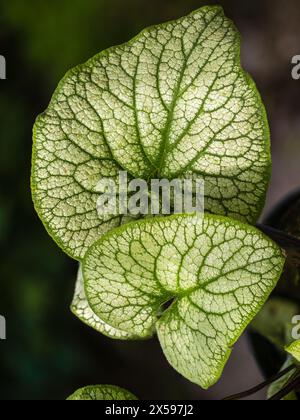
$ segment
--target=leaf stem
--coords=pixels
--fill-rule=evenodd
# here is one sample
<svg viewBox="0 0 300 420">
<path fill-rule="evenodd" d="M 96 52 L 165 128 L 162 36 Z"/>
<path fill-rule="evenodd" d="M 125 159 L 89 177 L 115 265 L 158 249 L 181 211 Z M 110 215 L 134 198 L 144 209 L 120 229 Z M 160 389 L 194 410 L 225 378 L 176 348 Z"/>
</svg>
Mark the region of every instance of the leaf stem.
<svg viewBox="0 0 300 420">
<path fill-rule="evenodd" d="M 293 370 L 296 369 L 296 365 L 292 365 L 287 368 L 273 376 L 269 379 L 262 383 L 247 391 L 231 396 L 225 398 L 224 401 L 229 400 L 239 400 L 255 394 L 266 387 L 270 385 L 274 382 L 280 379 L 287 374 Z"/>
<path fill-rule="evenodd" d="M 300 266 L 300 239 L 285 232 L 271 227 L 266 225 L 261 224 L 257 224 L 256 227 L 278 244 L 282 248 L 287 252 L 287 256 L 290 257 L 291 261 L 296 265 Z"/>
<path fill-rule="evenodd" d="M 288 383 L 285 387 L 272 397 L 268 400 L 270 401 L 281 400 L 293 391 L 297 389 L 300 385 L 300 376 L 298 375 L 294 380 Z"/>
</svg>

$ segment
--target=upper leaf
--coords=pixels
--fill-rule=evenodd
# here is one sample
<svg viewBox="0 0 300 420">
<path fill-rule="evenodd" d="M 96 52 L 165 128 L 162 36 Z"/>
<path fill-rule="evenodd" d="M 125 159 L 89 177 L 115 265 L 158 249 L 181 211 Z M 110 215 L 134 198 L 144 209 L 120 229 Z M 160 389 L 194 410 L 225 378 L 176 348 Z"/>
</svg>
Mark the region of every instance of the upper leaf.
<svg viewBox="0 0 300 420">
<path fill-rule="evenodd" d="M 284 262 L 282 251 L 270 240 L 254 228 L 226 218 L 207 216 L 203 219 L 198 216 L 170 216 L 164 219 L 150 219 L 129 224 L 111 232 L 91 247 L 84 260 L 83 267 L 86 294 L 90 305 L 96 314 L 112 326 L 144 338 L 151 337 L 156 330 L 165 354 L 171 365 L 187 378 L 205 388 L 209 387 L 217 381 L 230 354 L 232 347 L 247 325 L 265 302 L 280 276 Z M 166 303 L 172 304 L 164 311 Z"/>
<path fill-rule="evenodd" d="M 240 37 L 232 22 L 226 18 L 221 7 L 204 7 L 184 18 L 147 29 L 128 43 L 102 52 L 86 63 L 70 71 L 59 85 L 47 110 L 38 118 L 34 130 L 32 185 L 35 206 L 48 231 L 65 251 L 74 258 L 81 259 L 90 245 L 102 235 L 123 222 L 122 217 L 115 216 L 99 219 L 96 209 L 98 196 L 96 186 L 103 177 L 115 177 L 119 170 L 125 170 L 134 178 L 173 178 L 189 176 L 205 178 L 206 210 L 212 213 L 226 215 L 252 223 L 256 221 L 263 205 L 270 172 L 269 131 L 264 107 L 253 82 L 240 66 Z"/>
<path fill-rule="evenodd" d="M 123 389 L 116 386 L 108 385 L 101 385 L 97 386 L 88 386 L 78 390 L 72 395 L 67 400 L 138 400 L 135 396 L 128 391 Z"/>
<path fill-rule="evenodd" d="M 294 360 L 295 358 L 300 364 L 300 340 L 296 340 L 298 341 L 293 342 L 290 346 L 286 347 L 286 351 L 293 356 Z"/>
</svg>

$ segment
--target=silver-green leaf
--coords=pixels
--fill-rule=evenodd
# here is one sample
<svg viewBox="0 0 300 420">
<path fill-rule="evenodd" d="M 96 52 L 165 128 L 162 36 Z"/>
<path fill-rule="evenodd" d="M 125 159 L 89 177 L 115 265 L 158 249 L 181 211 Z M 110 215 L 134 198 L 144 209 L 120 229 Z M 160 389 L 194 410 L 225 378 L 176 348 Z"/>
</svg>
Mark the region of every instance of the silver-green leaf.
<svg viewBox="0 0 300 420">
<path fill-rule="evenodd" d="M 134 340 L 139 338 L 134 335 L 128 333 L 119 329 L 114 328 L 102 320 L 94 313 L 87 300 L 85 293 L 83 281 L 82 270 L 80 266 L 78 273 L 73 300 L 71 306 L 71 310 L 75 316 L 77 316 L 82 322 L 104 335 L 108 337 L 113 339 L 126 340 Z"/>
<path fill-rule="evenodd" d="M 88 386 L 78 390 L 67 399 L 72 401 L 81 400 L 87 401 L 90 400 L 138 400 L 135 396 L 128 391 L 119 387 L 110 385 L 99 385 L 95 386 Z"/>
<path fill-rule="evenodd" d="M 122 216 L 99 217 L 96 210 L 98 195 L 97 186 L 101 179 L 116 177 L 120 170 L 127 171 L 132 178 L 153 178 L 202 177 L 205 182 L 205 207 L 208 212 L 228 216 L 252 223 L 256 221 L 262 209 L 269 180 L 271 163 L 268 125 L 264 107 L 254 83 L 240 66 L 240 38 L 239 33 L 220 7 L 203 7 L 184 18 L 149 28 L 126 44 L 108 49 L 68 73 L 59 85 L 48 108 L 37 120 L 34 129 L 32 188 L 35 206 L 49 233 L 68 254 L 78 260 L 82 259 L 87 249 L 102 235 L 126 221 Z"/>
<path fill-rule="evenodd" d="M 165 355 L 172 366 L 185 377 L 204 388 L 208 388 L 218 380 L 229 357 L 234 344 L 265 302 L 276 284 L 281 274 L 285 259 L 281 250 L 274 243 L 255 228 L 227 218 L 207 215 L 204 219 L 196 215 L 178 215 L 165 218 L 150 219 L 125 225 L 111 232 L 94 244 L 87 253 L 83 263 L 83 270 L 86 294 L 89 303 L 95 314 L 114 327 L 143 338 L 151 338 L 156 330 Z"/>
</svg>

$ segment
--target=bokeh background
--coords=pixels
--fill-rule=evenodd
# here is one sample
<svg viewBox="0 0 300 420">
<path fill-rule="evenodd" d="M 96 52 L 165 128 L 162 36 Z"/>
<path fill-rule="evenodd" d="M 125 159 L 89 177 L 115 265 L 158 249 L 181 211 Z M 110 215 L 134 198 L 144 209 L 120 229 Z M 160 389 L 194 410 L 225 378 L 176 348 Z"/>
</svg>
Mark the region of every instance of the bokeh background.
<svg viewBox="0 0 300 420">
<path fill-rule="evenodd" d="M 0 310 L 7 320 L 7 341 L 0 341 L 0 399 L 64 399 L 76 389 L 87 384 L 110 383 L 128 388 L 142 399 L 216 399 L 259 383 L 262 377 L 251 353 L 246 335 L 238 344 L 219 384 L 206 393 L 179 376 L 166 362 L 156 340 L 139 343 L 114 342 L 89 329 L 72 316 L 69 310 L 77 268 L 76 263 L 63 254 L 46 233 L 33 209 L 30 192 L 31 131 L 36 116 L 45 109 L 56 86 L 68 69 L 86 60 L 106 47 L 125 42 L 147 26 L 179 17 L 203 5 L 217 3 L 206 0 L 12 0 L 8 1 L 0 0 L 0 54 L 5 56 L 7 61 L 7 80 L 0 80 Z M 229 17 L 235 21 L 243 37 L 242 57 L 244 66 L 253 76 L 261 92 L 267 108 L 272 132 L 272 146 L 274 165 L 273 177 L 267 204 L 267 211 L 286 194 L 300 186 L 300 81 L 293 81 L 291 75 L 291 57 L 300 53 L 300 0 L 219 0 Z"/>
</svg>

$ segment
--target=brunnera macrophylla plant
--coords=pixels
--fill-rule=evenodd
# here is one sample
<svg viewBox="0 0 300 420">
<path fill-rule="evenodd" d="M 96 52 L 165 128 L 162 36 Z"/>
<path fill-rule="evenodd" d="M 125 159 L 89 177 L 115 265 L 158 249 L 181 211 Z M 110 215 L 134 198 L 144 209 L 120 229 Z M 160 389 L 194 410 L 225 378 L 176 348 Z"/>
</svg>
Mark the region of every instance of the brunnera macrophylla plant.
<svg viewBox="0 0 300 420">
<path fill-rule="evenodd" d="M 81 264 L 71 310 L 84 322 L 107 336 L 118 339 L 147 339 L 157 334 L 164 353 L 171 365 L 186 378 L 206 389 L 219 379 L 235 342 L 265 303 L 280 277 L 285 259 L 282 250 L 270 239 L 253 227 L 262 211 L 271 171 L 270 136 L 265 109 L 252 79 L 240 66 L 240 35 L 221 7 L 204 7 L 183 18 L 147 29 L 128 43 L 107 50 L 69 72 L 59 85 L 46 111 L 38 117 L 34 129 L 32 176 L 32 190 L 35 207 L 48 232 L 65 252 Z M 149 182 L 153 179 L 202 178 L 205 184 L 205 215 L 187 214 L 137 220 L 119 215 L 98 217 L 97 206 L 99 181 L 108 178 L 118 179 L 120 171 L 126 171 L 131 179 L 139 178 Z"/>
</svg>

